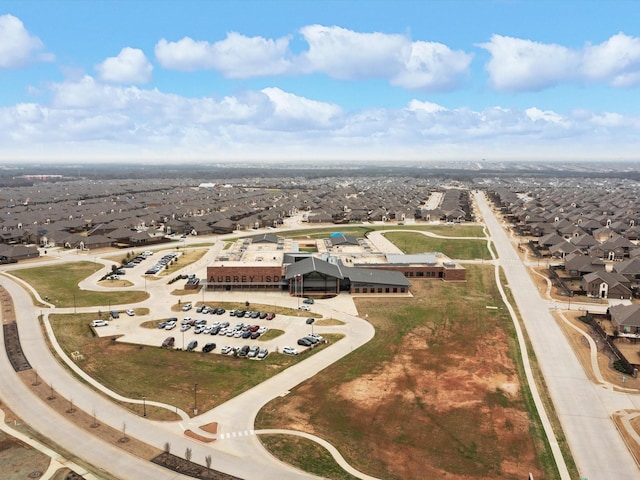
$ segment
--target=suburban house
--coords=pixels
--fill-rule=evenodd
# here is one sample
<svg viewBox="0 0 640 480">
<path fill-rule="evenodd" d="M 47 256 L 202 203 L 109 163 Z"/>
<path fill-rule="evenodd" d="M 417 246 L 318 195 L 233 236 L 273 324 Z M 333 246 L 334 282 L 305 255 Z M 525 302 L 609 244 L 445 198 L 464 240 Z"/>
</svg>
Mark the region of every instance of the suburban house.
<svg viewBox="0 0 640 480">
<path fill-rule="evenodd" d="M 612 326 L 618 331 L 619 336 L 629 336 L 640 337 L 640 304 L 635 304 L 631 305 L 616 305 L 609 308 Z"/>
<path fill-rule="evenodd" d="M 610 273 L 603 271 L 596 271 L 583 276 L 581 287 L 588 297 L 603 298 L 628 299 L 632 298 L 632 294 L 629 280 L 623 276 L 614 272 Z"/>
</svg>

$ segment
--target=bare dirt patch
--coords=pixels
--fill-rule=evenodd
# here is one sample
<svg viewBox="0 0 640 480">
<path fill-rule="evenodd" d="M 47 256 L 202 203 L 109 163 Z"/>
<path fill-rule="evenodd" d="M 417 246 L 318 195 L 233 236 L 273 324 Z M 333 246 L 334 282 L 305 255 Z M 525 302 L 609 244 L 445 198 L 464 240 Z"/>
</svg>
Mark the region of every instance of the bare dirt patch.
<svg viewBox="0 0 640 480">
<path fill-rule="evenodd" d="M 539 464 L 540 447 L 531 437 L 531 421 L 524 405 L 521 384 L 510 351 L 511 334 L 502 313 L 485 309 L 483 305 L 500 303 L 491 284 L 489 269 L 477 268 L 469 272 L 470 281 L 481 287 L 473 295 L 469 286 L 416 281 L 413 288 L 414 301 L 374 299 L 357 302 L 360 314 L 366 312 L 377 333 L 372 341 L 282 398 L 269 403 L 259 415 L 258 428 L 288 428 L 311 432 L 335 444 L 353 466 L 378 478 L 397 479 L 445 478 L 457 480 L 507 478 L 526 478 L 530 471 L 537 478 L 545 477 Z M 467 291 L 468 302 L 460 302 Z"/>
<path fill-rule="evenodd" d="M 37 472 L 45 472 L 49 465 L 50 461 L 49 457 L 43 454 L 4 432 L 0 431 L 0 477 L 4 480 L 22 480 L 28 478 L 30 474 Z"/>
</svg>

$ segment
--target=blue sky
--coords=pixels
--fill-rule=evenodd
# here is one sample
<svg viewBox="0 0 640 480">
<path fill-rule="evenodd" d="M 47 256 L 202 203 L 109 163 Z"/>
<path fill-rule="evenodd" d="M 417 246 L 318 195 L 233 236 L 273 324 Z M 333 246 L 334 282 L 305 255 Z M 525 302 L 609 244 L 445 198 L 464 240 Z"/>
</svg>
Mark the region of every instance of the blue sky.
<svg viewBox="0 0 640 480">
<path fill-rule="evenodd" d="M 289 1 L 155 1 L 151 0 L 93 1 L 20 0 L 0 2 L 0 161 L 47 160 L 179 161 L 302 160 L 424 160 L 638 160 L 640 130 L 640 1 L 501 0 Z"/>
</svg>

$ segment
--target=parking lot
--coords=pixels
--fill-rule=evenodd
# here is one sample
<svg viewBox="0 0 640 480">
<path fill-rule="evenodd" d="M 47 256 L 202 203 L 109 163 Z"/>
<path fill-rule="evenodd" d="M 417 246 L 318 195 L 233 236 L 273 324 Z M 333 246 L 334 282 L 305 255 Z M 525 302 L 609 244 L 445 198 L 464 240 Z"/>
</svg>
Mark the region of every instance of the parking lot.
<svg viewBox="0 0 640 480">
<path fill-rule="evenodd" d="M 244 346 L 266 348 L 269 354 L 282 351 L 283 347 L 289 346 L 301 352 L 313 345 L 299 345 L 298 340 L 313 333 L 316 337 L 321 336 L 323 331 L 329 331 L 332 327 L 319 327 L 307 322 L 308 316 L 305 311 L 299 311 L 297 316 L 277 314 L 270 320 L 267 311 L 252 315 L 253 311 L 246 312 L 240 317 L 236 316 L 234 310 L 226 310 L 222 313 L 196 311 L 200 308 L 195 306 L 191 310 L 175 312 L 170 316 L 158 318 L 152 314 L 140 316 L 121 316 L 116 319 L 111 319 L 106 326 L 95 327 L 96 334 L 103 337 L 119 335 L 118 341 L 156 347 L 160 348 L 168 337 L 174 337 L 173 348 L 179 350 L 185 350 L 193 340 L 198 344 L 192 351 L 202 352 L 202 348 L 209 343 L 215 343 L 216 347 L 210 353 L 234 355 L 234 349 L 240 356 L 244 356 L 240 351 Z M 262 335 L 271 329 L 281 330 L 285 333 L 269 340 L 261 340 Z M 151 321 L 153 326 L 140 326 Z M 211 310 L 225 308 L 219 305 Z"/>
</svg>

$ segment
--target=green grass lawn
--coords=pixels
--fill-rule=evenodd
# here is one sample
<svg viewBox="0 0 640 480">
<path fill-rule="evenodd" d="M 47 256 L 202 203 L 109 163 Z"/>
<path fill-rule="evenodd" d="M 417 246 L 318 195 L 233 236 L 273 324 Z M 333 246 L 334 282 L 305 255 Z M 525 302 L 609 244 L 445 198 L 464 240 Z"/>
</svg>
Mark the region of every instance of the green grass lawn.
<svg viewBox="0 0 640 480">
<path fill-rule="evenodd" d="M 200 352 L 205 340 L 196 351 L 190 352 L 116 342 L 114 337 L 101 338 L 94 335 L 90 325 L 96 314 L 70 314 L 66 315 L 49 315 L 56 338 L 67 355 L 74 351 L 79 351 L 85 356 L 77 365 L 108 388 L 126 397 L 140 398 L 144 395 L 148 399 L 175 405 L 190 413 L 193 407 L 193 385 L 198 383 L 198 407 L 200 411 L 206 411 L 232 398 L 271 377 L 289 366 L 305 359 L 326 347 L 321 345 L 312 350 L 307 350 L 296 356 L 285 355 L 272 352 L 263 360 L 259 361 Z M 224 339 L 212 335 L 207 341 L 217 343 L 218 351 L 224 344 Z M 159 419 L 173 419 L 173 415 L 159 409 L 156 413 Z M 342 335 L 325 335 L 330 343 L 340 340 Z M 179 333 L 167 332 L 167 336 L 179 337 Z M 134 411 L 140 407 L 136 405 L 125 405 Z M 279 336 L 276 329 L 272 335 Z"/>
<path fill-rule="evenodd" d="M 436 238 L 423 235 L 419 233 L 405 232 L 388 232 L 383 235 L 405 253 L 409 254 L 431 252 L 440 252 L 452 259 L 461 260 L 487 259 L 491 258 L 486 241 L 482 240 L 468 239 L 469 240 Z"/>
<path fill-rule="evenodd" d="M 442 236 L 461 237 L 484 237 L 483 227 L 476 225 L 428 225 L 366 225 L 360 226 L 336 225 L 332 227 L 312 228 L 287 232 L 274 232 L 277 234 L 289 238 L 300 238 L 304 237 L 317 238 L 323 238 L 327 237 L 332 233 L 339 232 L 349 236 L 360 237 L 364 237 L 368 233 L 372 231 L 399 230 L 410 230 L 429 231 Z"/>
<path fill-rule="evenodd" d="M 56 307 L 84 307 L 98 305 L 114 305 L 139 302 L 147 299 L 149 295 L 145 292 L 132 290 L 128 291 L 105 292 L 82 290 L 78 288 L 78 283 L 97 271 L 97 263 L 83 261 L 76 263 L 47 266 L 16 270 L 10 273 L 30 284 L 38 293 L 43 300 L 46 296 Z"/>
</svg>

